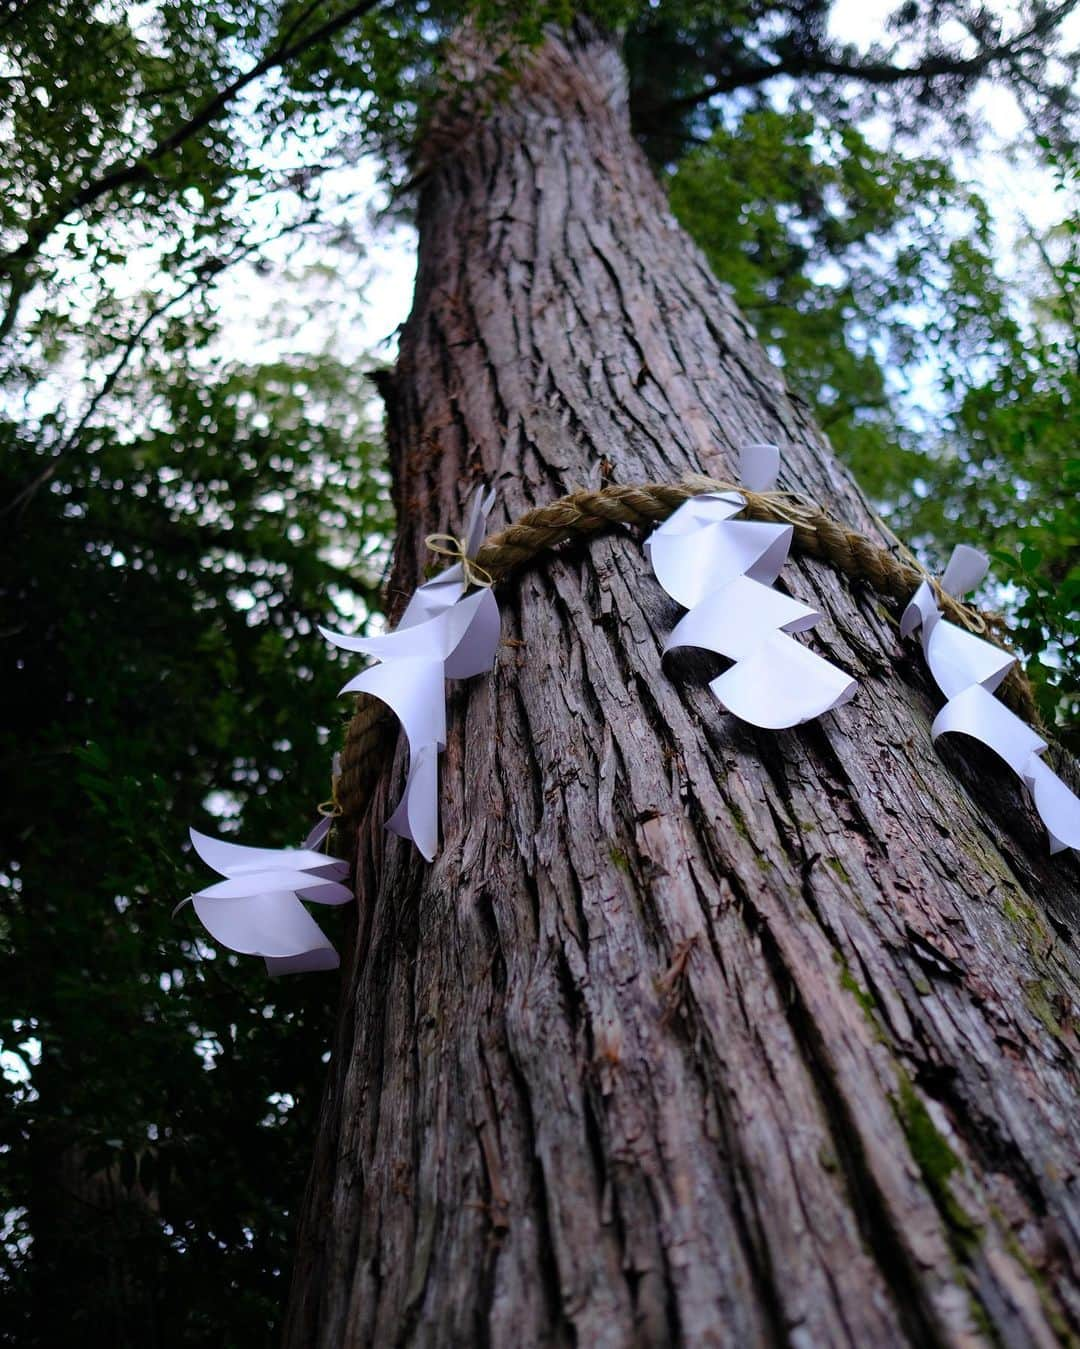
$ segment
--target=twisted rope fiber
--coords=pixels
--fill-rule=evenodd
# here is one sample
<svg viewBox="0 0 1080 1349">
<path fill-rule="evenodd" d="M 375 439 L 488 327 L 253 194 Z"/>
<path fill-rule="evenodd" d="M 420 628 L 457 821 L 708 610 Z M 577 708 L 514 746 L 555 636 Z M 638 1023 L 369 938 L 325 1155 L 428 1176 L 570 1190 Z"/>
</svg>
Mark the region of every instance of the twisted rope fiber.
<svg viewBox="0 0 1080 1349">
<path fill-rule="evenodd" d="M 688 499 L 704 492 L 736 491 L 747 503 L 743 515 L 753 520 L 793 525 L 793 550 L 828 563 L 853 580 L 861 581 L 886 598 L 905 602 L 928 575 L 909 557 L 898 556 L 832 519 L 814 504 L 790 492 L 755 493 L 733 484 L 692 474 L 680 483 L 653 482 L 579 491 L 529 512 L 484 543 L 473 560 L 496 581 L 574 537 L 595 535 L 617 525 L 650 525 L 667 518 Z M 345 823 L 354 823 L 364 810 L 374 788 L 394 726 L 393 713 L 377 699 L 361 695 L 347 731 L 341 758 L 338 797 Z M 947 619 L 1008 649 L 1002 639 L 1003 623 L 999 615 L 985 614 L 948 594 L 934 583 L 938 602 Z M 1014 666 L 999 689 L 1003 702 L 1032 725 L 1040 725 L 1031 687 L 1020 666 Z"/>
</svg>

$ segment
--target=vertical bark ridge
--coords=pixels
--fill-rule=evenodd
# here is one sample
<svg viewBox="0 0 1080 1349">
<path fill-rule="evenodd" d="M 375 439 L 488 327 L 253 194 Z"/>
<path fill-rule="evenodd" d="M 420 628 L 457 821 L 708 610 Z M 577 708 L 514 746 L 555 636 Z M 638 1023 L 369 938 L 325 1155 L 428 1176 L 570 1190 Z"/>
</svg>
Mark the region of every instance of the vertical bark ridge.
<svg viewBox="0 0 1080 1349">
<path fill-rule="evenodd" d="M 815 724 L 773 735 L 723 715 L 707 690 L 700 656 L 661 667 L 659 649 L 676 616 L 629 531 L 566 550 L 502 589 L 503 643 L 495 675 L 453 689 L 441 776 L 443 848 L 431 867 L 380 827 L 404 773 L 404 749 L 376 793 L 358 845 L 360 922 L 302 1234 L 286 1343 L 297 1345 L 1038 1345 L 1064 1342 L 1080 1326 L 1075 1044 L 1077 863 L 1048 856 L 1042 831 L 1009 775 L 929 742 L 936 696 L 875 598 L 808 558 L 788 563 L 782 582 L 825 614 L 813 640 L 861 680 L 857 700 Z M 865 533 L 888 537 L 668 211 L 629 134 L 618 56 L 603 39 L 583 32 L 549 41 L 512 96 L 482 116 L 435 128 L 420 204 L 421 251 L 415 301 L 394 379 L 390 429 L 400 527 L 392 593 L 403 598 L 418 578 L 426 533 L 457 526 L 477 480 L 498 486 L 495 526 L 577 486 L 732 470 L 741 443 L 764 438 L 782 444 L 785 481 Z"/>
</svg>

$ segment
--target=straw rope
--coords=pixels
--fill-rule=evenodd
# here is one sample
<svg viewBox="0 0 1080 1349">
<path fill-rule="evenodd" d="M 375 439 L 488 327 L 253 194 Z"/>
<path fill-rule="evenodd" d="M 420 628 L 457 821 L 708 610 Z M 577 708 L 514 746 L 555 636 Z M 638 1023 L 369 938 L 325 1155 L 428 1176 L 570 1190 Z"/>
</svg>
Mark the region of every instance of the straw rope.
<svg viewBox="0 0 1080 1349">
<path fill-rule="evenodd" d="M 679 483 L 654 482 L 577 491 L 550 504 L 535 508 L 484 542 L 471 564 L 495 583 L 545 553 L 574 538 L 598 534 L 617 525 L 648 526 L 667 518 L 685 501 L 703 492 L 735 491 L 747 502 L 743 515 L 752 520 L 792 524 L 794 551 L 828 563 L 854 581 L 861 581 L 886 598 L 906 603 L 922 580 L 931 580 L 944 615 L 951 621 L 1007 649 L 1001 615 L 984 613 L 944 593 L 898 542 L 895 554 L 834 520 L 812 502 L 788 492 L 750 492 L 736 484 L 694 475 Z M 338 797 L 346 825 L 355 823 L 367 805 L 395 727 L 392 712 L 376 698 L 360 696 L 342 750 Z M 999 689 L 1004 703 L 1030 723 L 1040 725 L 1030 684 L 1020 667 L 1015 665 Z"/>
</svg>

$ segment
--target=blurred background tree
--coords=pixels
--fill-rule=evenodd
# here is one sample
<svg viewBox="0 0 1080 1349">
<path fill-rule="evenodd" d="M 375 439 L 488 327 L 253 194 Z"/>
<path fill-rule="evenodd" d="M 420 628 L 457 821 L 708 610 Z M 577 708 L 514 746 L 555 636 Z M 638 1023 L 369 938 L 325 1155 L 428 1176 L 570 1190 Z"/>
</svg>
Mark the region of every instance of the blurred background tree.
<svg viewBox="0 0 1080 1349">
<path fill-rule="evenodd" d="M 433 89 L 444 37 L 467 15 L 500 35 L 508 85 L 543 24 L 584 10 L 624 31 L 636 126 L 678 213 L 873 499 L 932 566 L 960 539 L 992 546 L 1000 589 L 1046 715 L 1075 746 L 1080 722 L 1075 185 L 1074 3 L 900 5 L 872 43 L 845 41 L 837 4 L 619 0 L 506 6 L 496 3 L 38 3 L 0 7 L 0 107 L 8 188 L 0 205 L 0 403 L 4 688 L 0 752 L 11 788 L 3 807 L 0 1022 L 7 1104 L 0 1127 L 1 1281 L 6 1342 L 34 1346 L 77 1332 L 135 1345 L 270 1344 L 288 1276 L 291 1212 L 303 1185 L 332 1020 L 334 978 L 268 981 L 260 963 L 216 951 L 173 906 L 202 877 L 183 847 L 188 822 L 277 846 L 298 841 L 327 788 L 343 672 L 313 626 L 374 612 L 391 514 L 358 332 L 371 200 L 407 218 L 411 143 Z M 969 172 L 985 151 L 988 81 L 1027 124 L 1016 149 L 1036 181 L 1057 184 L 1057 221 L 1005 235 Z"/>
</svg>

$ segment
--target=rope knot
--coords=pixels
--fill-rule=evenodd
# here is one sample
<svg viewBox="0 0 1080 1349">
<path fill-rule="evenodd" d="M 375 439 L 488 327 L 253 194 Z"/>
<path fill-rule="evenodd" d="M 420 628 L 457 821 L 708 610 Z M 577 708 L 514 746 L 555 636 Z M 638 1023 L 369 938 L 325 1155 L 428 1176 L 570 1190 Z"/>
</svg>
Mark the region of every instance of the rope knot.
<svg viewBox="0 0 1080 1349">
<path fill-rule="evenodd" d="M 482 588 L 491 588 L 495 582 L 493 576 L 468 555 L 466 541 L 462 538 L 448 533 L 432 533 L 425 538 L 425 546 L 433 553 L 450 558 L 461 567 L 466 586 L 476 586 Z"/>
</svg>

